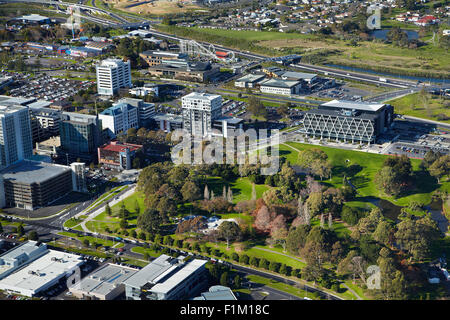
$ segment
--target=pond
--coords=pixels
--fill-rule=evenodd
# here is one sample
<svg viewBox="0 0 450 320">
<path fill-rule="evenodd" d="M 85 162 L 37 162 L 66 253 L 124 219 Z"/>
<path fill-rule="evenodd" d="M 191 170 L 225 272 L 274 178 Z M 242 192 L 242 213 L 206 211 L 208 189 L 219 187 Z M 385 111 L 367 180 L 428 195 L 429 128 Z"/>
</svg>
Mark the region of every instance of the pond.
<svg viewBox="0 0 450 320">
<path fill-rule="evenodd" d="M 402 207 L 394 204 L 384 199 L 370 197 L 366 199 L 376 206 L 381 209 L 383 216 L 395 222 L 397 221 L 397 219 L 401 212 Z"/>
<path fill-rule="evenodd" d="M 388 32 L 392 29 L 386 29 L 374 30 L 369 33 L 369 34 L 375 38 L 378 39 L 386 40 L 387 38 L 387 36 Z M 417 31 L 411 30 L 401 30 L 407 34 L 409 40 L 418 39 L 419 37 L 419 35 Z"/>
</svg>

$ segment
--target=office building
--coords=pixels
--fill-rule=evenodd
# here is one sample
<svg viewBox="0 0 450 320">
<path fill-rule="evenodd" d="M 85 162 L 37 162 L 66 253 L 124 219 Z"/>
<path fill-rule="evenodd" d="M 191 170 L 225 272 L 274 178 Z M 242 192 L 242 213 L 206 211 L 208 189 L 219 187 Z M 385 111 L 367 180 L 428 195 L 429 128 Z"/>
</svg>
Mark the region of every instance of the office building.
<svg viewBox="0 0 450 320">
<path fill-rule="evenodd" d="M 193 61 L 188 61 L 184 60 L 172 60 L 165 63 L 160 64 L 149 67 L 148 71 L 150 75 L 157 77 L 164 78 L 176 79 L 188 81 L 202 82 L 213 81 L 220 73 L 220 67 L 214 66 L 209 62 Z"/>
<path fill-rule="evenodd" d="M 166 63 L 169 63 L 173 61 L 188 61 L 188 55 L 185 53 L 177 53 L 166 51 L 145 51 L 139 54 L 139 55 L 148 65 L 149 66 L 154 66 Z"/>
<path fill-rule="evenodd" d="M 303 121 L 303 132 L 316 137 L 330 139 L 341 139 L 345 141 L 374 143 L 379 135 L 387 131 L 391 126 L 393 122 L 393 118 L 394 108 L 388 104 L 346 101 L 332 100 L 321 105 L 317 108 L 306 111 Z"/>
<path fill-rule="evenodd" d="M 107 131 L 109 138 L 115 138 L 118 134 L 125 133 L 131 128 L 138 128 L 138 114 L 139 112 L 137 108 L 127 103 L 118 103 L 100 113 L 99 118 L 102 124 L 102 128 Z"/>
<path fill-rule="evenodd" d="M 111 142 L 98 148 L 98 163 L 103 165 L 105 167 L 110 168 L 116 170 L 127 170 L 132 169 L 133 163 L 134 158 L 136 157 L 136 153 L 143 149 L 142 145 L 131 144 L 127 143 L 121 143 L 117 141 L 111 141 Z"/>
<path fill-rule="evenodd" d="M 123 282 L 139 271 L 136 269 L 109 263 L 102 266 L 69 288 L 74 297 L 81 299 L 89 298 L 99 300 L 113 300 L 125 292 L 125 287 Z"/>
<path fill-rule="evenodd" d="M 101 122 L 97 116 L 66 112 L 63 112 L 61 117 L 60 128 L 60 139 L 61 143 L 60 152 L 60 157 L 67 157 L 67 165 L 73 160 L 80 159 L 84 161 L 90 162 L 96 159 L 97 148 L 102 144 L 102 127 Z"/>
<path fill-rule="evenodd" d="M 113 95 L 117 92 L 119 88 L 128 88 L 132 87 L 131 78 L 131 72 L 130 61 L 123 62 L 121 59 L 107 59 L 102 61 L 96 66 L 97 82 L 97 86 L 98 94 L 103 95 Z"/>
<path fill-rule="evenodd" d="M 30 240 L 17 246 L 6 252 L 0 256 L 0 279 L 4 278 L 13 272 L 36 259 L 47 253 L 48 251 L 46 244 L 35 241 Z"/>
<path fill-rule="evenodd" d="M 165 132 L 171 132 L 177 129 L 182 129 L 183 127 L 183 117 L 178 115 L 172 114 L 158 114 L 154 116 L 154 120 L 156 124 L 156 128 L 157 130 L 161 130 Z"/>
<path fill-rule="evenodd" d="M 293 81 L 277 79 L 270 79 L 260 83 L 260 91 L 264 93 L 283 95 L 289 96 L 292 94 L 298 94 L 303 84 L 299 81 Z"/>
<path fill-rule="evenodd" d="M 73 190 L 72 177 L 72 171 L 70 167 L 37 161 L 23 160 L 0 171 L 3 179 L 3 187 L 5 198 L 4 206 L 9 207 L 15 207 L 28 210 L 34 210 L 38 208 L 47 206 L 56 200 L 65 195 Z"/>
<path fill-rule="evenodd" d="M 183 128 L 192 135 L 202 137 L 210 135 L 212 131 L 212 124 L 214 120 L 222 116 L 222 97 L 219 95 L 193 92 L 181 98 L 182 100 L 182 106 Z"/>
<path fill-rule="evenodd" d="M 33 143 L 40 142 L 60 134 L 59 130 L 59 126 L 61 119 L 61 112 L 50 108 L 45 107 L 41 107 L 39 102 L 36 102 L 28 105 L 30 112 L 30 117 L 33 139 Z"/>
<path fill-rule="evenodd" d="M 141 127 L 148 127 L 151 123 L 156 113 L 155 112 L 155 104 L 151 103 L 144 102 L 142 99 L 128 98 L 121 98 L 115 105 L 124 103 L 132 106 L 138 109 L 138 126 Z"/>
<path fill-rule="evenodd" d="M 163 254 L 128 279 L 124 281 L 125 287 L 125 292 L 127 300 L 180 300 L 195 297 L 205 286 L 207 282 L 207 271 L 204 265 L 208 262 L 204 260 L 195 259 L 188 261 L 182 256 L 175 258 Z"/>
<path fill-rule="evenodd" d="M 142 87 L 136 87 L 129 90 L 129 93 L 133 95 L 144 97 L 150 94 L 151 94 L 155 97 L 158 97 L 159 95 L 159 85 L 157 84 L 152 84 L 148 83 L 150 84 L 144 84 L 144 86 Z"/>
<path fill-rule="evenodd" d="M 21 160 L 29 158 L 33 155 L 32 132 L 31 128 L 29 112 L 27 107 L 19 106 L 2 106 L 0 103 L 0 169 L 4 168 Z"/>
<path fill-rule="evenodd" d="M 73 274 L 78 268 L 84 264 L 84 260 L 80 256 L 59 251 L 47 249 L 47 252 L 24 267 L 19 269 L 0 280 L 0 289 L 12 294 L 18 294 L 30 297 L 34 297 L 39 295 L 57 284 L 60 280 Z"/>
<path fill-rule="evenodd" d="M 240 118 L 225 116 L 223 116 L 213 121 L 213 129 L 216 129 L 221 132 L 221 135 L 225 138 L 232 137 L 230 136 L 235 136 L 236 131 L 241 129 L 244 130 L 244 119 Z"/>
<path fill-rule="evenodd" d="M 285 80 L 296 81 L 303 81 L 309 84 L 311 84 L 315 83 L 318 79 L 317 74 L 305 73 L 299 72 L 295 72 L 287 71 L 289 72 L 285 72 L 281 75 L 281 79 Z"/>
</svg>

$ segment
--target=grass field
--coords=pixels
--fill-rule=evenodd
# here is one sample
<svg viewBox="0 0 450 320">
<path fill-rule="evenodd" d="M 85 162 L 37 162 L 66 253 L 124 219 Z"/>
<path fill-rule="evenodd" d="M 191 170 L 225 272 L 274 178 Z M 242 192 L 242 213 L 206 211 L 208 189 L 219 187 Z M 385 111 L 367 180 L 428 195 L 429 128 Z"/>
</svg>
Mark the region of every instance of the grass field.
<svg viewBox="0 0 450 320">
<path fill-rule="evenodd" d="M 395 112 L 401 114 L 444 122 L 450 123 L 450 99 L 444 97 L 440 97 L 436 95 L 426 94 L 414 93 L 406 96 L 388 101 L 388 103 L 395 107 Z"/>
<path fill-rule="evenodd" d="M 105 1 L 106 3 L 113 4 L 116 9 L 124 11 L 130 13 L 139 14 L 149 14 L 153 15 L 160 16 L 171 14 L 178 14 L 193 11 L 204 11 L 205 9 L 191 3 L 183 3 L 176 1 L 157 0 L 155 1 L 125 1 L 121 0 L 117 1 L 116 0 L 112 1 Z"/>
</svg>

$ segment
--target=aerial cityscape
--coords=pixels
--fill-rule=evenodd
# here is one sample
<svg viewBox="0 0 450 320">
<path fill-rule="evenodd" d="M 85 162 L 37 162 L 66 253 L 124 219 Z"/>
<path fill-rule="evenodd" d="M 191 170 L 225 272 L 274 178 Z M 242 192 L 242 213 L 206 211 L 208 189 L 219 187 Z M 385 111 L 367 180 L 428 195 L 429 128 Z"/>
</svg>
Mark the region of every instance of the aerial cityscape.
<svg viewBox="0 0 450 320">
<path fill-rule="evenodd" d="M 287 300 L 299 307 L 312 303 L 304 300 L 450 300 L 450 226 L 450 2 L 446 0 L 65 0 L 0 0 L 0 300 L 171 300 L 187 302 L 169 312 L 189 318 L 195 316 L 216 318 L 220 315 L 276 315 L 269 302 Z M 221 307 L 206 307 L 216 300 L 228 301 Z"/>
</svg>

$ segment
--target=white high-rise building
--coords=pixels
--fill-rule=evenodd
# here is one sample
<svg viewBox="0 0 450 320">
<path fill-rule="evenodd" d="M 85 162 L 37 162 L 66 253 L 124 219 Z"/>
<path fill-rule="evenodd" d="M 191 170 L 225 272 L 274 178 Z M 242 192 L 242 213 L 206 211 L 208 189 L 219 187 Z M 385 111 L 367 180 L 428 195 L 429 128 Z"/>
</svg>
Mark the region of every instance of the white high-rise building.
<svg viewBox="0 0 450 320">
<path fill-rule="evenodd" d="M 29 158 L 33 155 L 32 133 L 28 108 L 23 106 L 0 106 L 0 170 L 21 160 Z"/>
<path fill-rule="evenodd" d="M 183 128 L 188 132 L 195 136 L 199 136 L 203 137 L 208 136 L 212 133 L 212 121 L 222 116 L 222 97 L 219 95 L 193 92 L 181 98 L 182 100 L 182 106 Z"/>
<path fill-rule="evenodd" d="M 119 88 L 128 88 L 132 87 L 131 78 L 131 72 L 130 61 L 124 62 L 120 59 L 106 59 L 97 64 L 96 68 L 97 82 L 97 86 L 98 94 L 105 95 L 112 95 L 116 93 Z"/>
</svg>

